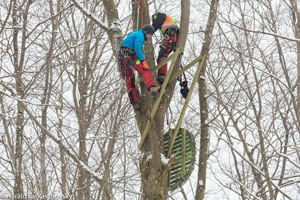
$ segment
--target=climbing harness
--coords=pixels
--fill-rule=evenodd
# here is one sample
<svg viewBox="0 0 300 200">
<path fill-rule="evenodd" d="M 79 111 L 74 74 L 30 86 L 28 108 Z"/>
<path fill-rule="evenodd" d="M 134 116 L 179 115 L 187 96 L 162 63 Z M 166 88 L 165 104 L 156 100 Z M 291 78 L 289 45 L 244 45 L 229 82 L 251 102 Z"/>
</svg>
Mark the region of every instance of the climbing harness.
<svg viewBox="0 0 300 200">
<path fill-rule="evenodd" d="M 135 52 L 131 49 L 126 47 L 121 47 L 118 53 L 118 58 L 120 71 L 122 72 L 128 68 L 129 68 L 133 69 L 135 65 L 136 60 L 136 56 Z"/>
</svg>

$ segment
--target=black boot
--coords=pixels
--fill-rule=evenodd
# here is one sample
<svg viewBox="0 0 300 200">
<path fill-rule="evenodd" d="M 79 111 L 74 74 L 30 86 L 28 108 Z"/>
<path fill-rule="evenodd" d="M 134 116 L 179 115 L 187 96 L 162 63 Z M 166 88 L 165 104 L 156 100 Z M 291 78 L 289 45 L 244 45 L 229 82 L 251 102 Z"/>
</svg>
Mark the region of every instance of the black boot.
<svg viewBox="0 0 300 200">
<path fill-rule="evenodd" d="M 136 102 L 132 103 L 132 105 L 135 111 L 140 111 L 141 110 L 141 106 L 139 102 Z"/>
<path fill-rule="evenodd" d="M 163 84 L 164 80 L 165 77 L 163 76 L 159 76 L 157 77 L 157 81 L 161 86 Z"/>
<path fill-rule="evenodd" d="M 161 87 L 157 87 L 154 86 L 150 87 L 149 91 L 150 93 L 153 97 L 157 97 L 159 94 L 159 92 L 158 92 L 160 88 Z"/>
</svg>

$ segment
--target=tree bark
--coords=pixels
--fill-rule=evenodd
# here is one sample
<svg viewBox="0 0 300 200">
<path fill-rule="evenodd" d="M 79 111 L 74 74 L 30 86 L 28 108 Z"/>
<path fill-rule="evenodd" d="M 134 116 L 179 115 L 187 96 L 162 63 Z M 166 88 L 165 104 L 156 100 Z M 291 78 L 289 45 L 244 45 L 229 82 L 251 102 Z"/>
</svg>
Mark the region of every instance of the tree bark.
<svg viewBox="0 0 300 200">
<path fill-rule="evenodd" d="M 140 166 L 142 186 L 142 199 L 147 200 L 165 199 L 167 193 L 166 176 L 164 176 L 164 171 L 163 166 L 160 160 L 160 154 L 162 153 L 162 149 L 159 140 L 159 135 L 162 135 L 163 133 L 162 127 L 158 125 L 159 121 L 157 120 L 163 121 L 165 115 L 156 114 L 155 119 L 149 119 L 152 108 L 152 105 L 154 105 L 155 99 L 151 97 L 145 86 L 143 81 L 140 86 L 141 90 L 141 95 L 137 95 L 140 100 L 142 109 L 140 113 L 136 113 L 136 118 L 141 135 L 142 134 L 146 125 L 148 120 L 151 120 L 150 131 L 141 150 L 143 152 L 142 157 L 140 160 Z M 149 8 L 147 0 L 142 0 L 140 5 L 139 22 L 139 30 L 146 24 L 150 24 Z M 144 53 L 146 61 L 150 67 L 150 69 L 155 65 L 154 52 L 152 44 L 152 39 L 144 43 Z M 137 16 L 133 14 L 133 20 L 135 25 L 134 29 L 136 29 Z M 133 4 L 133 13 L 136 10 L 138 5 Z M 160 109 L 165 110 L 166 108 L 165 106 L 161 105 Z M 154 81 L 156 76 L 152 75 Z"/>
<path fill-rule="evenodd" d="M 143 83 L 141 85 L 141 95 L 137 97 L 141 100 L 142 111 L 135 114 L 141 134 L 143 133 L 146 124 L 149 119 L 151 122 L 151 127 L 148 135 L 146 138 L 141 150 L 143 152 L 142 157 L 140 160 L 140 168 L 142 179 L 142 198 L 145 200 L 152 200 L 167 199 L 167 169 L 161 161 L 161 156 L 163 152 L 164 117 L 173 95 L 176 82 L 175 80 L 167 85 L 166 92 L 162 99 L 158 110 L 153 120 L 149 118 L 153 104 L 154 106 L 155 99 L 151 98 Z M 182 11 L 181 20 L 182 28 L 179 36 L 178 47 L 184 47 L 187 38 L 189 22 L 190 0 L 182 1 Z M 137 8 L 136 1 L 133 1 L 133 14 L 132 14 L 135 30 L 138 22 L 141 30 L 142 25 L 151 23 L 150 21 L 148 1 L 147 0 L 143 0 L 140 8 L 141 12 L 139 18 L 139 23 L 137 20 Z M 144 52 L 145 58 L 151 69 L 155 65 L 155 61 L 153 51 L 152 40 L 145 43 Z M 175 73 L 178 69 L 176 66 L 172 73 Z M 156 80 L 156 75 L 152 75 L 153 79 Z"/>
<path fill-rule="evenodd" d="M 297 88 L 296 86 L 297 91 L 296 104 L 295 109 L 296 107 L 296 113 L 298 125 L 298 130 L 300 130 L 300 43 L 298 40 L 297 45 L 297 84 L 296 82 Z M 290 0 L 291 5 L 291 9 L 294 28 L 294 32 L 296 39 L 300 39 L 300 14 L 298 6 L 298 1 L 292 0 Z"/>
<path fill-rule="evenodd" d="M 199 156 L 198 175 L 196 195 L 195 199 L 200 200 L 204 200 L 206 184 L 206 174 L 207 162 L 209 154 L 209 124 L 207 124 L 208 120 L 208 105 L 206 97 L 207 93 L 207 89 L 205 77 L 206 75 L 206 60 L 203 65 L 201 70 L 200 77 L 198 80 L 199 88 L 199 94 L 201 125 L 200 152 Z M 213 35 L 212 36 L 214 26 L 216 19 L 219 0 L 212 0 L 211 4 L 209 17 L 205 33 L 205 40 L 201 51 L 201 55 L 206 55 L 206 59 L 208 56 L 211 42 Z"/>
<path fill-rule="evenodd" d="M 62 144 L 59 144 L 60 162 L 60 166 L 61 174 L 60 172 L 61 178 L 61 189 L 63 200 L 66 200 L 67 198 L 68 193 L 67 192 L 67 165 L 65 157 L 66 157 L 63 146 Z M 64 82 L 62 76 L 60 78 L 61 87 L 60 85 L 60 90 L 58 96 L 58 106 L 56 109 L 57 116 L 58 120 L 58 127 L 57 136 L 61 141 L 63 138 L 61 134 L 62 132 L 63 134 L 63 96 Z"/>
<path fill-rule="evenodd" d="M 90 49 L 90 41 L 84 44 L 83 49 L 83 55 L 76 57 L 76 68 L 74 86 L 73 92 L 74 101 L 76 112 L 77 119 L 79 126 L 78 134 L 79 148 L 79 159 L 87 165 L 88 164 L 88 160 L 86 142 L 86 138 L 88 129 L 90 124 L 89 121 L 89 111 L 87 107 L 89 85 L 91 76 L 91 67 L 89 61 L 90 61 L 89 57 Z M 78 199 L 82 200 L 86 199 L 87 200 L 90 198 L 90 178 L 89 174 L 83 167 L 79 166 L 78 189 Z M 87 18 L 85 21 L 85 34 L 84 36 L 87 41 L 91 31 L 92 23 Z M 77 90 L 79 93 L 79 97 L 77 100 L 77 93 L 76 95 Z M 82 57 L 82 59 L 79 58 Z"/>
<path fill-rule="evenodd" d="M 46 67 L 44 88 L 43 97 L 40 104 L 44 105 L 42 111 L 42 125 L 46 128 L 48 127 L 47 122 L 48 115 L 47 115 L 49 100 L 50 102 L 50 97 L 52 89 L 52 65 L 53 53 L 56 40 L 56 37 L 57 33 L 56 33 L 58 26 L 58 22 L 57 18 L 52 18 L 52 31 L 51 36 L 50 47 L 46 57 L 45 65 Z M 39 138 L 40 140 L 40 150 L 41 148 L 40 156 L 41 178 L 41 186 L 42 196 L 46 198 L 44 198 L 45 200 L 48 195 L 48 191 L 47 174 L 46 168 L 47 170 L 46 161 L 46 137 L 47 139 L 45 132 L 41 129 L 41 134 Z M 53 5 L 53 1 L 49 0 L 49 3 L 51 16 L 55 16 Z M 58 1 L 58 6 L 57 8 L 59 13 L 60 7 L 60 1 Z"/>
<path fill-rule="evenodd" d="M 17 96 L 20 100 L 17 101 L 17 109 L 16 132 L 15 146 L 14 169 L 14 197 L 23 197 L 24 192 L 23 190 L 22 177 L 23 145 L 24 118 L 24 108 L 22 102 L 21 102 L 24 97 L 24 88 L 22 79 L 24 58 L 25 54 L 25 47 L 27 20 L 28 11 L 31 4 L 31 0 L 29 0 L 25 6 L 23 15 L 19 15 L 19 6 L 16 0 L 14 0 L 13 3 L 12 18 L 13 16 L 13 63 L 15 72 L 16 92 Z M 19 31 L 22 30 L 21 41 L 21 48 L 19 48 Z M 22 20 L 18 17 L 22 17 L 23 23 L 21 28 L 18 20 Z"/>
</svg>

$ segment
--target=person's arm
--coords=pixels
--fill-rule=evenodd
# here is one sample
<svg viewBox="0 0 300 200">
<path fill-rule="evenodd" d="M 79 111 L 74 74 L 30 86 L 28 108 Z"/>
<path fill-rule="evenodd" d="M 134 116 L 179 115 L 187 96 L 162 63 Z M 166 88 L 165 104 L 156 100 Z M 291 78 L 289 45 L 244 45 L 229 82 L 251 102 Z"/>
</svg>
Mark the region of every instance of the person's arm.
<svg viewBox="0 0 300 200">
<path fill-rule="evenodd" d="M 144 35 L 142 31 L 142 35 L 141 33 L 140 37 L 136 37 L 135 42 L 135 48 L 134 50 L 137 56 L 138 60 L 139 61 L 143 64 L 143 68 L 146 70 L 149 70 L 148 64 L 146 63 L 142 50 L 143 45 L 145 38 L 144 40 Z"/>
<path fill-rule="evenodd" d="M 139 61 L 141 62 L 145 60 L 142 49 L 144 41 L 144 37 L 143 32 L 142 34 L 136 37 L 135 40 L 134 47 L 134 51 L 136 54 Z"/>
</svg>

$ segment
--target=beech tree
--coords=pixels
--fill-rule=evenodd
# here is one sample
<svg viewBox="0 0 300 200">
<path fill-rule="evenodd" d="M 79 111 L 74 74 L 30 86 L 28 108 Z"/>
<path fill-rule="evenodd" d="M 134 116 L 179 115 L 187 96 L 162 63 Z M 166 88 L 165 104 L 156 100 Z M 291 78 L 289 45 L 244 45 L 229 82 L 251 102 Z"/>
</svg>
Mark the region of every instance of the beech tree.
<svg viewBox="0 0 300 200">
<path fill-rule="evenodd" d="M 164 120 L 166 110 L 172 98 L 173 93 L 176 81 L 173 81 L 168 87 L 160 105 L 160 108 L 158 112 L 155 116 L 151 125 L 153 131 L 150 132 L 142 148 L 143 156 L 140 163 L 140 168 L 142 176 L 142 183 L 143 199 L 165 199 L 167 196 L 167 180 L 165 175 L 167 171 L 161 160 L 161 154 L 163 154 L 163 142 Z M 141 135 L 149 119 L 149 114 L 154 103 L 155 99 L 151 98 L 150 95 L 143 84 L 141 84 L 141 93 L 138 97 L 142 103 L 141 106 L 141 112 L 136 113 L 136 117 Z M 115 7 L 113 1 L 103 1 L 104 5 L 107 11 L 107 18 L 109 23 L 117 19 L 118 14 Z M 140 5 L 143 12 L 138 22 L 140 27 L 144 24 L 150 23 L 148 1 L 143 0 Z M 189 1 L 184 1 L 182 4 L 182 14 L 181 23 L 185 25 L 188 29 L 189 19 Z M 146 44 L 144 50 L 147 62 L 152 66 L 155 66 L 154 60 L 152 42 Z M 184 47 L 187 36 L 187 32 L 183 31 L 179 37 L 178 47 Z M 133 10 L 135 11 L 137 7 L 137 2 L 133 2 Z M 87 14 L 87 12 L 77 4 L 81 11 Z M 133 22 L 137 21 L 136 15 L 133 15 Z M 114 46 L 114 40 L 110 39 L 112 46 Z M 117 51 L 114 49 L 115 57 Z M 134 27 L 137 25 L 135 22 Z"/>
<path fill-rule="evenodd" d="M 218 148 L 223 149 L 224 145 L 231 149 L 227 151 L 221 150 L 211 156 L 216 158 L 222 175 L 218 176 L 219 184 L 235 192 L 242 199 L 294 199 L 298 189 L 292 184 L 284 184 L 293 180 L 288 171 L 298 169 L 291 157 L 298 158 L 298 153 L 293 148 L 298 127 L 297 114 L 297 105 L 294 91 L 297 84 L 297 70 L 288 63 L 292 63 L 288 51 L 285 47 L 291 45 L 296 42 L 290 32 L 283 31 L 293 23 L 282 13 L 294 13 L 290 16 L 297 16 L 290 3 L 285 2 L 287 6 L 277 7 L 277 3 L 270 1 L 264 2 L 222 2 L 222 9 L 219 13 L 217 22 L 219 39 L 218 37 L 215 44 L 220 51 L 217 57 L 211 61 L 214 65 L 207 71 L 212 85 L 211 93 L 215 102 L 215 107 L 210 112 L 212 116 L 211 126 L 218 139 Z M 231 181 L 224 181 L 223 175 L 230 177 Z M 256 25 L 257 21 L 261 22 L 260 26 Z M 292 53 L 297 56 L 295 48 Z M 293 173 L 293 177 L 299 175 Z"/>
<path fill-rule="evenodd" d="M 205 79 L 206 75 L 206 70 L 207 64 L 205 61 L 201 70 L 200 76 L 198 80 L 199 88 L 199 99 L 201 118 L 201 124 L 200 149 L 199 158 L 198 173 L 197 188 L 196 195 L 195 199 L 203 200 L 205 195 L 206 179 L 207 161 L 209 157 L 209 140 L 210 136 L 208 131 L 209 127 L 208 121 L 209 121 L 208 114 L 209 116 L 207 97 L 207 84 Z M 219 0 L 212 0 L 210 6 L 210 11 L 205 32 L 205 40 L 202 46 L 201 55 L 206 55 L 206 58 L 209 57 L 209 53 L 210 47 L 212 41 L 214 25 L 217 17 L 218 6 L 219 4 Z"/>
<path fill-rule="evenodd" d="M 299 78 L 299 3 L 294 0 L 272 1 L 228 1 L 110 0 L 79 1 L 75 0 L 1 0 L 0 5 L 0 176 L 0 195 L 6 197 L 77 199 L 259 199 L 299 199 L 299 120 L 300 89 Z M 155 116 L 151 119 L 150 114 L 156 102 L 138 76 L 138 97 L 141 102 L 142 112 L 136 112 L 132 109 L 125 91 L 125 84 L 119 73 L 116 58 L 122 40 L 131 32 L 151 22 L 150 17 L 157 10 L 166 13 L 175 18 L 180 28 L 178 47 L 184 49 L 180 64 L 184 65 L 202 54 L 207 56 L 182 124 L 185 129 L 194 134 L 196 143 L 195 148 L 196 157 L 195 168 L 187 183 L 172 192 L 168 191 L 167 178 L 168 168 L 163 160 L 163 134 L 177 123 L 184 100 L 180 95 L 176 81 L 169 82 Z M 145 43 L 143 51 L 150 69 L 154 69 L 160 36 L 158 31 L 153 38 Z M 141 147 L 140 139 L 148 123 L 150 131 Z M 185 72 L 189 81 L 194 77 L 196 66 Z M 178 71 L 176 62 L 173 74 Z M 156 71 L 151 75 L 156 81 Z"/>
</svg>

